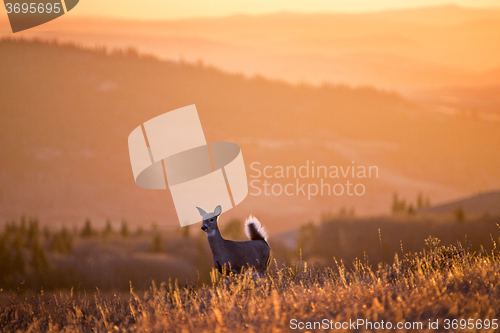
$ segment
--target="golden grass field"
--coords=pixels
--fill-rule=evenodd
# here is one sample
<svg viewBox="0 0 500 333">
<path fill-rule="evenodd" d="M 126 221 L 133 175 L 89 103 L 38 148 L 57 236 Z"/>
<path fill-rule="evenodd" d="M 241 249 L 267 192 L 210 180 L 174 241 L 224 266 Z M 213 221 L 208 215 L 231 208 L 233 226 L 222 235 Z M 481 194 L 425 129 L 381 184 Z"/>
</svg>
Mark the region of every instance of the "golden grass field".
<svg viewBox="0 0 500 333">
<path fill-rule="evenodd" d="M 270 239 L 274 258 L 265 277 L 258 278 L 249 273 L 225 278 L 212 269 L 211 254 L 204 235 L 194 232 L 168 236 L 157 230 L 131 232 L 123 225 L 119 232 L 107 226 L 102 232 L 91 228 L 90 222 L 78 231 L 40 231 L 36 220 L 8 224 L 0 239 L 0 286 L 0 327 L 2 332 L 147 332 L 281 332 L 316 324 L 317 332 L 328 327 L 350 332 L 392 331 L 372 325 L 413 325 L 399 331 L 447 331 L 445 324 L 466 326 L 481 322 L 483 329 L 460 330 L 470 332 L 495 332 L 493 319 L 500 317 L 500 254 L 497 249 L 498 233 L 498 217 L 473 221 L 432 223 L 399 218 L 377 222 L 336 217 L 317 226 L 306 224 L 299 230 L 295 245 L 288 248 L 276 237 Z M 421 251 L 412 251 L 411 240 L 420 236 L 416 228 L 433 231 L 450 239 L 457 239 L 463 232 L 470 235 L 464 246 L 459 242 L 441 244 L 440 239 L 430 236 L 415 243 L 424 245 Z M 241 222 L 233 221 L 222 226 L 223 233 L 234 239 L 240 237 L 236 231 Z M 382 226 L 383 231 L 373 232 L 368 223 Z M 337 238 L 343 235 L 350 245 L 344 248 Z M 358 326 L 351 326 L 358 320 L 369 321 Z M 430 329 L 429 324 L 437 322 L 439 329 Z M 379 246 L 371 242 L 370 238 L 377 239 Z M 394 250 L 394 243 L 398 243 L 400 250 Z M 208 281 L 203 275 L 211 272 Z M 189 255 L 188 248 L 197 250 Z M 191 270 L 198 271 L 194 279 Z M 332 251 L 341 257 L 331 256 Z"/>
<path fill-rule="evenodd" d="M 287 267 L 272 265 L 266 277 L 257 279 L 248 274 L 223 279 L 216 273 L 212 272 L 212 282 L 199 288 L 171 281 L 156 287 L 154 283 L 150 290 L 141 295 L 131 288 L 129 297 L 108 294 L 67 292 L 54 295 L 16 296 L 4 297 L 0 310 L 0 326 L 4 332 L 24 331 L 33 332 L 282 332 L 291 330 L 293 319 L 303 322 L 321 322 L 325 319 L 334 323 L 361 319 L 373 322 L 423 324 L 417 329 L 404 329 L 399 331 L 469 331 L 494 332 L 492 319 L 500 318 L 500 267 L 497 249 L 490 253 L 474 254 L 459 245 L 439 247 L 437 238 L 427 238 L 427 251 L 406 255 L 389 266 L 380 265 L 375 271 L 360 262 L 351 270 L 347 270 L 342 263 L 326 269 L 311 267 L 303 262 Z M 481 320 L 482 329 L 460 330 L 468 319 Z M 376 329 L 361 325 L 355 329 L 351 327 L 341 331 L 366 332 L 383 332 L 392 330 Z M 446 319 L 450 320 L 449 325 L 458 325 L 456 330 L 445 330 Z M 428 324 L 437 320 L 440 328 L 430 330 Z"/>
</svg>

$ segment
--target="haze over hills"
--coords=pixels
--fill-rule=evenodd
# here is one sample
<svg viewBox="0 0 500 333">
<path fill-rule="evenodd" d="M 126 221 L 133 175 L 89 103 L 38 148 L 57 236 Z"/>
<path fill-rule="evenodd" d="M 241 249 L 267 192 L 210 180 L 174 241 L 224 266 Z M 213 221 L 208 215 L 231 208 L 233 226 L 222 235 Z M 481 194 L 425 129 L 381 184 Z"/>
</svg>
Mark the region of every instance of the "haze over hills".
<svg viewBox="0 0 500 333">
<path fill-rule="evenodd" d="M 419 91 L 453 86 L 475 87 L 494 86 L 500 86 L 500 9 L 468 9 L 455 6 L 425 8 L 358 14 L 321 13 L 313 14 L 278 13 L 258 16 L 240 15 L 218 18 L 206 18 L 164 21 L 138 21 L 101 18 L 80 18 L 76 16 L 66 16 L 42 26 L 16 35 L 20 37 L 32 37 L 51 39 L 57 35 L 58 40 L 73 41 L 87 45 L 104 45 L 110 47 L 136 47 L 139 51 L 170 60 L 202 61 L 226 71 L 251 75 L 257 74 L 294 83 L 303 82 L 318 84 L 324 82 L 374 86 L 380 88 L 394 90 L 413 96 Z M 9 30 L 4 22 L 4 31 Z"/>
<path fill-rule="evenodd" d="M 134 184 L 127 148 L 127 137 L 136 126 L 153 117 L 185 105 L 196 104 L 207 141 L 230 141 L 241 145 L 249 179 L 269 182 L 284 185 L 297 182 L 319 184 L 320 179 L 266 178 L 255 170 L 266 167 L 316 165 L 349 167 L 356 166 L 378 166 L 378 177 L 360 179 L 347 174 L 346 178 L 326 179 L 331 185 L 347 182 L 362 183 L 367 191 L 363 196 L 283 196 L 250 195 L 243 203 L 224 216 L 242 218 L 251 213 L 256 214 L 272 232 L 290 229 L 308 220 L 318 220 L 323 212 L 338 212 L 341 207 L 354 207 L 357 214 L 378 214 L 388 212 L 394 191 L 411 201 L 421 191 L 435 202 L 449 200 L 472 193 L 500 188 L 499 168 L 500 124 L 463 115 L 447 115 L 434 113 L 395 94 L 372 89 L 329 85 L 314 87 L 267 80 L 261 77 L 247 78 L 200 65 L 161 61 L 132 52 L 111 52 L 104 49 L 94 50 L 36 42 L 2 40 L 0 44 L 0 99 L 2 103 L 0 117 L 0 219 L 16 218 L 23 214 L 40 217 L 42 223 L 81 223 L 86 216 L 98 221 L 126 218 L 132 223 L 149 223 L 153 220 L 173 226 L 178 224 L 168 191 L 142 190 Z"/>
<path fill-rule="evenodd" d="M 435 215 L 447 217 L 453 216 L 457 209 L 462 209 L 467 218 L 473 218 L 489 216 L 500 216 L 500 191 L 493 191 L 485 193 L 481 193 L 454 201 L 419 210 L 419 214 L 428 215 Z"/>
</svg>

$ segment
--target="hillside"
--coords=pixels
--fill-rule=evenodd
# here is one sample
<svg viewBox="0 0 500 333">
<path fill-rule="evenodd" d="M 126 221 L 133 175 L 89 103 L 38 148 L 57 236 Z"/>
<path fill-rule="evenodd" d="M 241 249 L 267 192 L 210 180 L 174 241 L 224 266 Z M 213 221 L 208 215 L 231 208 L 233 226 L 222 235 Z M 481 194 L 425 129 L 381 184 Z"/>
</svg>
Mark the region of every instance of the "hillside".
<svg viewBox="0 0 500 333">
<path fill-rule="evenodd" d="M 428 215 L 437 215 L 450 217 L 459 209 L 463 209 L 465 216 L 469 217 L 492 216 L 500 216 L 500 191 L 491 191 L 493 192 L 481 193 L 468 197 L 450 202 L 419 210 L 419 214 Z"/>
<path fill-rule="evenodd" d="M 324 211 L 337 211 L 341 206 L 355 207 L 357 214 L 385 213 L 389 210 L 392 194 L 396 191 L 410 200 L 421 190 L 435 202 L 451 199 L 477 191 L 500 188 L 499 167 L 500 124 L 457 116 L 435 114 L 397 95 L 367 87 L 292 85 L 259 77 L 247 78 L 198 64 L 160 61 L 152 57 L 139 55 L 133 50 L 115 52 L 104 48 L 93 50 L 53 43 L 1 40 L 0 45 L 0 98 L 2 102 L 0 118 L 0 218 L 5 219 L 17 218 L 22 214 L 39 217 L 42 223 L 81 223 L 86 216 L 100 223 L 107 217 L 117 221 L 124 217 L 134 224 L 155 221 L 171 225 L 177 224 L 168 191 L 151 191 L 138 188 L 133 181 L 127 149 L 127 135 L 139 124 L 159 114 L 190 104 L 196 104 L 207 141 L 230 141 L 241 145 L 249 177 L 256 175 L 249 167 L 252 162 L 260 162 L 262 166 L 304 165 L 308 161 L 321 165 L 349 166 L 353 163 L 379 166 L 380 177 L 362 180 L 367 190 L 364 196 L 316 196 L 309 200 L 303 196 L 250 196 L 224 218 L 241 217 L 256 213 L 271 231 L 291 229 L 308 220 L 317 220 Z M 291 179 L 271 179 L 281 185 Z"/>
<path fill-rule="evenodd" d="M 109 18 L 66 16 L 42 26 L 16 36 L 23 38 L 53 39 L 55 35 L 59 40 L 75 42 L 90 46 L 103 45 L 114 47 L 134 47 L 142 52 L 155 55 L 163 59 L 196 61 L 200 59 L 226 71 L 251 75 L 258 74 L 267 77 L 296 83 L 303 82 L 318 84 L 325 82 L 373 86 L 405 93 L 414 93 L 424 89 L 434 89 L 452 86 L 481 87 L 499 85 L 500 60 L 497 56 L 500 50 L 500 10 L 495 8 L 475 9 L 452 6 L 436 6 L 425 8 L 353 14 L 339 13 L 274 13 L 266 15 L 239 15 L 217 18 L 203 18 L 163 21 L 120 20 Z"/>
</svg>

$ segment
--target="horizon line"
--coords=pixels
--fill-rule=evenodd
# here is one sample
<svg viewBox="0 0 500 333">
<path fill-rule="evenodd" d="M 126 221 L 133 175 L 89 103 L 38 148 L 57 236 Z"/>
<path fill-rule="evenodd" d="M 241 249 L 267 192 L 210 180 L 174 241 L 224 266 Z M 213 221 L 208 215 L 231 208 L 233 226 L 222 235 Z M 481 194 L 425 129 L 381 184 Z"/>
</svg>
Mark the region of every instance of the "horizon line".
<svg viewBox="0 0 500 333">
<path fill-rule="evenodd" d="M 301 11 L 290 9 L 263 11 L 258 13 L 246 11 L 235 11 L 230 13 L 220 14 L 196 15 L 192 16 L 188 15 L 182 15 L 178 17 L 167 17 L 163 18 L 155 17 L 147 18 L 143 16 L 136 16 L 138 17 L 124 15 L 106 14 L 94 13 L 96 14 L 82 13 L 72 13 L 72 18 L 85 19 L 105 19 L 127 21 L 149 21 L 153 22 L 174 21 L 181 21 L 205 19 L 223 19 L 237 17 L 262 17 L 278 15 L 300 15 L 304 16 L 315 15 L 350 15 L 354 16 L 358 15 L 383 14 L 390 13 L 407 12 L 423 10 L 431 10 L 447 8 L 451 8 L 468 11 L 500 11 L 500 5 L 496 6 L 469 6 L 452 3 L 442 4 L 417 6 L 397 7 L 391 7 L 380 9 L 354 10 L 347 10 Z M 6 15 L 1 15 L 0 19 L 8 19 Z"/>
</svg>

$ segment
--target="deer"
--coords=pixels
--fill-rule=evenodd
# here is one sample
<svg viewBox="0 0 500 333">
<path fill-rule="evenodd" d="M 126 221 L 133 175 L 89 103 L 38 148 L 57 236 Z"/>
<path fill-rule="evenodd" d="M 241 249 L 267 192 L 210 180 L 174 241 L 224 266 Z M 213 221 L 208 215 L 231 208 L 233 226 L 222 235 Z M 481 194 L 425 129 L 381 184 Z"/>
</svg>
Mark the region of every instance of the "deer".
<svg viewBox="0 0 500 333">
<path fill-rule="evenodd" d="M 271 249 L 267 241 L 267 232 L 261 225 L 257 218 L 251 215 L 246 219 L 245 226 L 245 232 L 249 240 L 247 241 L 233 241 L 224 239 L 221 234 L 218 227 L 218 220 L 222 211 L 222 207 L 218 205 L 213 212 L 208 213 L 200 207 L 196 207 L 203 219 L 203 224 L 201 228 L 206 234 L 213 255 L 214 265 L 220 274 L 224 276 L 224 272 L 232 272 L 236 274 L 240 274 L 244 268 L 253 268 L 261 276 L 263 276 L 269 265 L 271 258 Z"/>
</svg>

